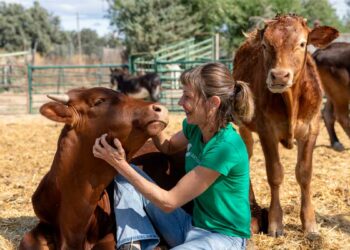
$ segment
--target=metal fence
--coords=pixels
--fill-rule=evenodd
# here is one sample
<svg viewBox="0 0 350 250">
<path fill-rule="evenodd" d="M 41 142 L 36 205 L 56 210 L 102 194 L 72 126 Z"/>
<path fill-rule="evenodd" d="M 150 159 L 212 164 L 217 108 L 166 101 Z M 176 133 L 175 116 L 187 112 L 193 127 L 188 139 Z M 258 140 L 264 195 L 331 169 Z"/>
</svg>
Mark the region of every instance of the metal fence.
<svg viewBox="0 0 350 250">
<path fill-rule="evenodd" d="M 63 94 L 72 88 L 85 87 L 94 87 L 98 86 L 105 87 L 110 87 L 110 68 L 130 66 L 126 64 L 104 64 L 102 65 L 60 65 L 40 66 L 24 65 L 8 68 L 8 65 L 0 65 L 0 114 L 16 114 L 37 113 L 41 105 L 48 101 L 46 94 L 54 94 L 58 95 Z M 160 76 L 162 83 L 162 93 L 160 102 L 165 105 L 169 110 L 174 112 L 183 110 L 177 104 L 182 92 L 179 80 L 181 73 L 185 70 L 210 61 L 210 59 L 201 59 L 203 60 L 183 61 L 156 61 L 152 67 Z M 232 71 L 232 60 L 219 60 L 228 66 Z"/>
<path fill-rule="evenodd" d="M 55 94 L 57 95 L 66 93 L 70 89 L 80 87 L 94 87 L 98 86 L 103 87 L 110 87 L 110 66 L 111 68 L 126 66 L 123 64 L 104 64 L 102 65 L 67 65 L 35 66 L 28 65 L 28 93 L 29 113 L 37 113 L 42 104 L 47 101 L 46 94 Z"/>
</svg>

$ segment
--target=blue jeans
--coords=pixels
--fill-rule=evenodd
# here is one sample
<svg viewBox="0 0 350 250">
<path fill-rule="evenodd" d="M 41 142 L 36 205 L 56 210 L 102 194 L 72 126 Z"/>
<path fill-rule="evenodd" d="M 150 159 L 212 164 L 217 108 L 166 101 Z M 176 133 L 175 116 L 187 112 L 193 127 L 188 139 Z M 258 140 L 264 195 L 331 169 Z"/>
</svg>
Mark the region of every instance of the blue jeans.
<svg viewBox="0 0 350 250">
<path fill-rule="evenodd" d="M 117 230 L 116 234 L 117 242 L 117 249 L 123 244 L 135 241 L 141 241 L 141 250 L 151 250 L 159 244 L 159 238 L 156 229 L 172 249 L 179 250 L 187 249 L 190 250 L 201 249 L 205 250 L 210 249 L 221 250 L 246 249 L 246 239 L 237 237 L 233 237 L 192 226 L 192 217 L 181 208 L 179 208 L 170 213 L 165 213 L 140 194 L 123 176 L 119 175 L 114 178 L 115 183 L 114 194 L 114 209 L 116 217 Z M 142 170 L 135 166 L 133 166 L 136 171 L 147 179 L 152 181 L 150 177 L 145 174 Z"/>
</svg>

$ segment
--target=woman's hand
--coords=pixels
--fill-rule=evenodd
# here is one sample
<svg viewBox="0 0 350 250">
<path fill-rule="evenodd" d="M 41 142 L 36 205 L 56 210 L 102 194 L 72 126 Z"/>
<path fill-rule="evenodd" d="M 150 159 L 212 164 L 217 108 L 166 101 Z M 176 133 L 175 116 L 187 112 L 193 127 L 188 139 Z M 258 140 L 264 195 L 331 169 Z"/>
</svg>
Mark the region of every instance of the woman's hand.
<svg viewBox="0 0 350 250">
<path fill-rule="evenodd" d="M 93 153 L 95 157 L 105 160 L 107 162 L 117 170 L 126 162 L 125 156 L 125 152 L 119 140 L 116 137 L 113 141 L 116 148 L 114 148 L 108 144 L 106 140 L 107 134 L 103 134 L 103 135 L 95 140 L 95 143 L 93 147 Z"/>
</svg>

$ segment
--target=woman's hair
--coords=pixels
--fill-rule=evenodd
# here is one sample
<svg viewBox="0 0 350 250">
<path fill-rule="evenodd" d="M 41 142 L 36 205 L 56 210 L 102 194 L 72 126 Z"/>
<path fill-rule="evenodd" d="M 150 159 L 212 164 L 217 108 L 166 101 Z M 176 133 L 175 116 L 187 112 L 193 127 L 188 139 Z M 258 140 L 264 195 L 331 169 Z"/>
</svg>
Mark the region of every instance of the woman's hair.
<svg viewBox="0 0 350 250">
<path fill-rule="evenodd" d="M 218 96 L 221 101 L 216 117 L 218 129 L 226 126 L 229 122 L 233 122 L 239 126 L 242 122 L 250 122 L 254 114 L 254 103 L 251 91 L 247 83 L 240 81 L 236 81 L 234 80 L 230 71 L 223 63 L 207 63 L 183 72 L 180 78 L 182 84 L 192 86 L 201 99 L 207 100 L 209 98 L 213 96 Z"/>
</svg>

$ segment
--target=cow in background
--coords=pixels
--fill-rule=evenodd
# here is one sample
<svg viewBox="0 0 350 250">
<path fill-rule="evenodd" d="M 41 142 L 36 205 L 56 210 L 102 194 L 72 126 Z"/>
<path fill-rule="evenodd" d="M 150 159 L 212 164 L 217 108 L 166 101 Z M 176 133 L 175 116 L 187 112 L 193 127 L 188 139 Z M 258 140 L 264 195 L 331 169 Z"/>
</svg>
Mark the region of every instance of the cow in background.
<svg viewBox="0 0 350 250">
<path fill-rule="evenodd" d="M 336 134 L 334 127 L 335 121 L 338 121 L 350 139 L 350 114 L 349 110 L 350 106 L 350 43 L 340 42 L 330 44 L 327 48 L 319 49 L 312 54 L 318 67 L 318 70 L 322 81 L 322 85 L 326 95 L 327 99 L 325 106 L 322 112 L 323 118 L 329 135 L 332 148 L 337 151 L 343 151 L 344 147 L 339 140 Z"/>
<path fill-rule="evenodd" d="M 240 127 L 240 132 L 247 146 L 248 152 L 252 156 L 253 144 L 252 132 L 257 132 L 263 149 L 268 180 L 271 192 L 271 200 L 268 215 L 268 233 L 272 236 L 279 236 L 283 234 L 283 213 L 280 203 L 279 190 L 283 180 L 283 168 L 280 160 L 279 149 L 279 142 L 287 149 L 292 148 L 296 138 L 298 150 L 297 162 L 295 171 L 297 180 L 301 189 L 301 207 L 300 216 L 303 228 L 306 233 L 317 233 L 317 228 L 314 210 L 311 199 L 312 154 L 319 130 L 319 121 L 322 98 L 321 84 L 315 63 L 306 48 L 309 43 L 318 46 L 325 46 L 338 36 L 338 31 L 333 28 L 324 26 L 317 27 L 311 30 L 301 16 L 291 15 L 278 15 L 273 19 L 265 22 L 265 27 L 261 30 L 256 30 L 251 33 L 237 51 L 234 60 L 234 70 L 233 75 L 235 79 L 248 82 L 255 97 L 255 104 L 256 110 L 254 118 L 251 122 Z M 251 204 L 256 206 L 255 195 L 251 191 Z"/>
<path fill-rule="evenodd" d="M 155 73 L 145 73 L 144 75 L 136 76 L 131 76 L 127 68 L 110 68 L 111 74 L 110 72 L 111 85 L 113 88 L 116 84 L 116 89 L 125 94 L 131 97 L 138 99 L 144 99 L 148 98 L 152 101 L 159 101 L 161 96 L 161 81 L 159 75 Z"/>
<path fill-rule="evenodd" d="M 35 228 L 25 234 L 18 249 L 73 249 L 77 250 L 94 249 L 115 250 L 115 220 L 111 201 L 106 189 L 117 173 L 108 163 L 93 156 L 92 149 L 95 139 L 105 133 L 109 134 L 107 140 L 112 144 L 112 138 L 119 138 L 126 152 L 126 157 L 129 161 L 149 138 L 157 134 L 166 127 L 168 120 L 168 111 L 164 106 L 130 98 L 119 92 L 105 88 L 93 88 L 89 89 L 76 89 L 70 90 L 65 98 L 49 97 L 55 101 L 44 104 L 40 109 L 41 114 L 51 120 L 65 124 L 58 139 L 57 148 L 50 170 L 43 178 L 32 197 L 33 209 L 40 221 Z"/>
<path fill-rule="evenodd" d="M 168 71 L 171 78 L 171 88 L 174 89 L 179 89 L 180 87 L 180 77 L 182 70 L 179 64 L 166 64 L 165 67 Z"/>
</svg>

